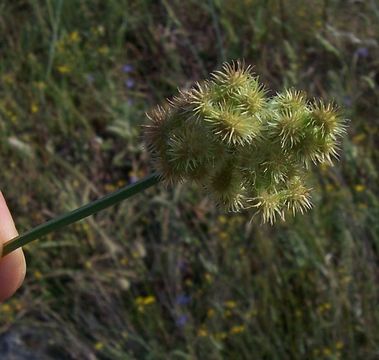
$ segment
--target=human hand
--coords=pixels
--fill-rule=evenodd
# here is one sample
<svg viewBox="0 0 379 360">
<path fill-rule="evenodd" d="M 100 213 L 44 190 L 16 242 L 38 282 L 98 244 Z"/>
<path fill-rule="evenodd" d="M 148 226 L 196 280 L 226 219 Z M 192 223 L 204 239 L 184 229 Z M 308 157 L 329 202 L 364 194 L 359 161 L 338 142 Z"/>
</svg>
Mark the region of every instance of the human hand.
<svg viewBox="0 0 379 360">
<path fill-rule="evenodd" d="M 24 279 L 26 271 L 26 264 L 23 252 L 21 247 L 2 258 L 0 258 L 0 302 L 3 301 L 12 295 L 21 285 Z M 16 229 L 11 215 L 1 191 L 0 192 L 0 252 L 4 243 L 18 235 L 18 233 Z"/>
</svg>

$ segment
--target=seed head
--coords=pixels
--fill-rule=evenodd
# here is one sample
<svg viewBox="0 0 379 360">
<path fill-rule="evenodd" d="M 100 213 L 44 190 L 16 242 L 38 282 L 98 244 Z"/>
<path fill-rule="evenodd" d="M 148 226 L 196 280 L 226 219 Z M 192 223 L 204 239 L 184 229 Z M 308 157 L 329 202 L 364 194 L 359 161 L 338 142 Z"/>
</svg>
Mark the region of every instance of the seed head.
<svg viewBox="0 0 379 360">
<path fill-rule="evenodd" d="M 228 159 L 225 163 L 221 163 L 219 167 L 211 174 L 208 181 L 205 185 L 206 190 L 209 190 L 211 194 L 216 201 L 217 204 L 227 210 L 237 212 L 244 208 L 245 196 L 244 179 L 241 171 L 233 164 L 232 159 Z"/>
<path fill-rule="evenodd" d="M 167 141 L 167 155 L 168 161 L 174 170 L 183 177 L 195 177 L 200 168 L 204 173 L 208 167 L 212 167 L 216 148 L 213 143 L 213 139 L 209 136 L 208 132 L 204 131 L 196 122 L 190 122 L 187 126 L 179 128 L 172 132 L 172 136 Z"/>
<path fill-rule="evenodd" d="M 265 189 L 258 192 L 258 196 L 250 200 L 250 202 L 255 202 L 252 206 L 253 208 L 257 208 L 257 213 L 261 215 L 264 223 L 268 222 L 272 225 L 276 220 L 278 216 L 284 220 L 284 212 L 285 198 L 283 192 L 279 192 L 274 189 Z"/>
<path fill-rule="evenodd" d="M 311 112 L 310 121 L 312 125 L 318 129 L 325 136 L 329 136 L 335 139 L 344 134 L 346 130 L 345 122 L 342 118 L 337 107 L 332 104 L 324 104 L 321 100 L 316 100 L 311 106 Z"/>
<path fill-rule="evenodd" d="M 299 211 L 303 214 L 307 210 L 311 208 L 312 206 L 310 199 L 310 189 L 306 187 L 304 181 L 300 176 L 295 176 L 287 182 L 287 188 L 285 200 L 286 206 L 288 210 L 292 210 L 293 214 Z"/>
<path fill-rule="evenodd" d="M 279 112 L 284 112 L 288 111 L 295 112 L 299 110 L 305 110 L 307 103 L 306 96 L 304 92 L 293 89 L 288 89 L 283 92 L 276 95 L 271 101 L 272 106 Z"/>
<path fill-rule="evenodd" d="M 304 179 L 304 174 L 311 165 L 330 161 L 338 156 L 338 142 L 346 130 L 345 122 L 336 106 L 331 104 L 325 104 L 320 100 L 309 102 L 304 92 L 291 89 L 285 90 L 269 98 L 264 87 L 250 67 L 240 62 L 225 63 L 222 69 L 211 74 L 210 79 L 198 83 L 188 90 L 182 90 L 163 107 L 158 107 L 148 114 L 149 122 L 145 127 L 145 135 L 147 147 L 152 156 L 155 167 L 167 184 L 174 184 L 186 180 L 194 181 L 203 187 L 208 194 L 213 197 L 218 205 L 230 211 L 240 211 L 244 209 L 254 209 L 256 214 L 260 214 L 263 221 L 273 224 L 278 218 L 284 219 L 285 213 L 302 213 L 311 208 L 310 191 Z"/>
</svg>

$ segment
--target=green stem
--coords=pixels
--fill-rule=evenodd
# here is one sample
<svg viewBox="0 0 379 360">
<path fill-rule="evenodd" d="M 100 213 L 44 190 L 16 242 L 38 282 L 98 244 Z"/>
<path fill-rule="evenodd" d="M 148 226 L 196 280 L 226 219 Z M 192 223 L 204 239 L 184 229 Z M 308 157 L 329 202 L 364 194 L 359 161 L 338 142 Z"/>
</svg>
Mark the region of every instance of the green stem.
<svg viewBox="0 0 379 360">
<path fill-rule="evenodd" d="M 26 244 L 51 232 L 76 222 L 86 217 L 94 214 L 102 210 L 134 195 L 156 184 L 161 180 L 158 174 L 153 174 L 144 178 L 133 184 L 124 187 L 119 190 L 112 193 L 72 211 L 52 219 L 38 226 L 31 230 L 8 241 L 4 244 L 2 256 L 6 255 L 18 248 Z"/>
</svg>

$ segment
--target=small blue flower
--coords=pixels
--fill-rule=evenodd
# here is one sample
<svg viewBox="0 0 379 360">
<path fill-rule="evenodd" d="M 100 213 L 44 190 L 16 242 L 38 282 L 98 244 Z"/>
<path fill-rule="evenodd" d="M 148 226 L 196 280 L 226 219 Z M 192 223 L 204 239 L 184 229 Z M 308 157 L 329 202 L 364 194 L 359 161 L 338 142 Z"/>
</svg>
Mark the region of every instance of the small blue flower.
<svg viewBox="0 0 379 360">
<path fill-rule="evenodd" d="M 369 55 L 369 49 L 366 47 L 362 47 L 358 48 L 355 52 L 356 56 L 360 58 L 367 58 Z"/>
<path fill-rule="evenodd" d="M 186 315 L 180 315 L 176 320 L 176 325 L 179 327 L 184 327 L 188 321 L 188 316 Z"/>
<path fill-rule="evenodd" d="M 130 73 L 134 70 L 133 66 L 129 64 L 125 64 L 124 66 L 123 64 L 122 71 L 125 73 Z"/>
<path fill-rule="evenodd" d="M 133 88 L 135 84 L 135 81 L 132 79 L 130 78 L 124 81 L 125 86 L 129 89 Z"/>
<path fill-rule="evenodd" d="M 191 299 L 190 295 L 182 294 L 177 296 L 175 302 L 177 303 L 175 304 L 182 305 L 188 305 L 190 303 Z"/>
</svg>

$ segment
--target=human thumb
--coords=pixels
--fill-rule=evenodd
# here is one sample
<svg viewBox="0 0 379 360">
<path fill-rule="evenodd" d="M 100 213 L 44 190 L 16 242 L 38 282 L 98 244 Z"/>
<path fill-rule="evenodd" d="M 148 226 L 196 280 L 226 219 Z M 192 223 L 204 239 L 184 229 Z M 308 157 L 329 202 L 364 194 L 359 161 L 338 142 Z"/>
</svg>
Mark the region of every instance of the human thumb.
<svg viewBox="0 0 379 360">
<path fill-rule="evenodd" d="M 26 264 L 24 255 L 22 249 L 20 248 L 1 258 L 0 259 L 0 301 L 3 301 L 11 296 L 21 285 L 24 279 L 26 271 Z M 17 236 L 18 234 L 10 212 L 3 195 L 0 190 L 0 248 L 2 251 L 3 244 L 7 241 Z"/>
</svg>

